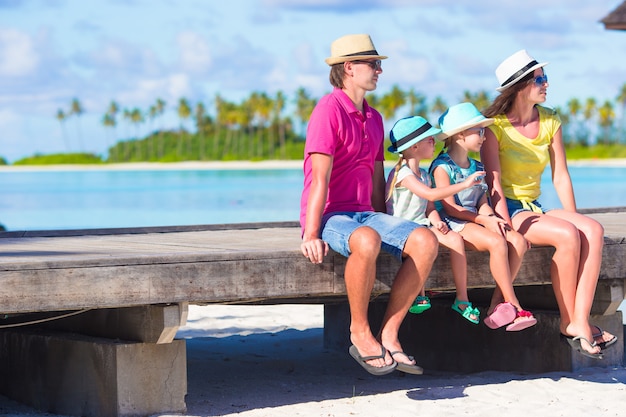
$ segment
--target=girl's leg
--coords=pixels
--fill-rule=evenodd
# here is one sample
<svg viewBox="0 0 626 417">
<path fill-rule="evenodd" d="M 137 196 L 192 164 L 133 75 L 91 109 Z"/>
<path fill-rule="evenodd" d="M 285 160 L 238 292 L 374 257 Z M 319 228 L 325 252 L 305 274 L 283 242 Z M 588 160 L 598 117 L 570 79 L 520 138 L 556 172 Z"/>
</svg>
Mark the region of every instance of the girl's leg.
<svg viewBox="0 0 626 417">
<path fill-rule="evenodd" d="M 467 290 L 467 262 L 463 238 L 460 234 L 453 231 L 450 231 L 446 234 L 441 233 L 438 229 L 432 229 L 441 245 L 449 249 L 450 256 L 451 268 L 456 289 L 456 299 L 463 301 L 469 301 Z"/>
<path fill-rule="evenodd" d="M 513 230 L 509 230 L 505 235 L 508 247 L 508 254 L 509 268 L 512 280 L 513 282 L 515 280 L 520 269 L 525 254 L 529 248 L 528 241 L 519 233 Z M 492 296 L 490 306 L 488 312 L 492 311 L 498 304 L 504 301 L 504 298 L 500 289 L 497 285 Z"/>
<path fill-rule="evenodd" d="M 474 223 L 467 223 L 464 228 L 460 233 L 469 248 L 479 251 L 488 251 L 490 255 L 490 268 L 491 272 L 504 301 L 509 302 L 521 310 L 520 304 L 515 294 L 512 283 L 512 278 L 509 266 L 509 261 L 507 241 L 502 236 Z"/>
</svg>

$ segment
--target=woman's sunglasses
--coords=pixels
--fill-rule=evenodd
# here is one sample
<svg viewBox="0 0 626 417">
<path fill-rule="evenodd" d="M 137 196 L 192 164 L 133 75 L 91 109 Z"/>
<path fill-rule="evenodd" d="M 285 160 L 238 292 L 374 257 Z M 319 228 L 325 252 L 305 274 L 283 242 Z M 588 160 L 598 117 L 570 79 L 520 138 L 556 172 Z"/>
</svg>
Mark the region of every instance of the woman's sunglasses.
<svg viewBox="0 0 626 417">
<path fill-rule="evenodd" d="M 544 85 L 544 84 L 548 82 L 548 78 L 546 74 L 542 75 L 544 76 L 538 76 L 536 77 L 532 80 L 536 86 L 540 87 Z"/>
</svg>

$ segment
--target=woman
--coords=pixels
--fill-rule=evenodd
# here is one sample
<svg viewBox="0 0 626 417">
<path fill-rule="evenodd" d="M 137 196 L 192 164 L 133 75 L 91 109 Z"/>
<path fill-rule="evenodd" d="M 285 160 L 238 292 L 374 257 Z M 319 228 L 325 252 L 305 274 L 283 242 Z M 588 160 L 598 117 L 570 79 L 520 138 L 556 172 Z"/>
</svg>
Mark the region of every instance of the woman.
<svg viewBox="0 0 626 417">
<path fill-rule="evenodd" d="M 493 205 L 497 213 L 532 244 L 544 246 L 553 246 L 555 250 L 550 269 L 552 282 L 560 313 L 560 331 L 562 336 L 575 349 L 587 357 L 602 359 L 602 350 L 618 341 L 615 336 L 588 322 L 601 266 L 604 234 L 603 228 L 598 222 L 577 212 L 573 188 L 567 165 L 560 120 L 555 111 L 540 105 L 546 101 L 548 81 L 543 68 L 548 63 L 538 63 L 524 50 L 520 50 L 503 61 L 495 71 L 500 85 L 496 90 L 501 93 L 484 113 L 487 118 L 494 118 L 494 124 L 488 127 L 481 152 Z M 539 202 L 541 176 L 548 162 L 551 167 L 553 183 L 562 206 L 558 209 L 543 208 Z"/>
</svg>

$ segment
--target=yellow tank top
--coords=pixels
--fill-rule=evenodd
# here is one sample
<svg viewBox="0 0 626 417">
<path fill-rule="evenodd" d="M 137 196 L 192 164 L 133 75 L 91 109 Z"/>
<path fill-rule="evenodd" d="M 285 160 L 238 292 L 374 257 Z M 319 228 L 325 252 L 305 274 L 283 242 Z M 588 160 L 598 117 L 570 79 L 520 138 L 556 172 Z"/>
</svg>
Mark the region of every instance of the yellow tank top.
<svg viewBox="0 0 626 417">
<path fill-rule="evenodd" d="M 494 116 L 494 123 L 489 127 L 495 135 L 499 143 L 499 155 L 501 167 L 501 183 L 505 197 L 531 203 L 541 195 L 541 176 L 550 159 L 549 154 L 549 147 L 553 137 L 561 125 L 561 120 L 554 110 L 537 105 L 540 121 L 540 126 L 538 134 L 535 138 L 528 138 L 516 130 L 505 115 Z"/>
</svg>

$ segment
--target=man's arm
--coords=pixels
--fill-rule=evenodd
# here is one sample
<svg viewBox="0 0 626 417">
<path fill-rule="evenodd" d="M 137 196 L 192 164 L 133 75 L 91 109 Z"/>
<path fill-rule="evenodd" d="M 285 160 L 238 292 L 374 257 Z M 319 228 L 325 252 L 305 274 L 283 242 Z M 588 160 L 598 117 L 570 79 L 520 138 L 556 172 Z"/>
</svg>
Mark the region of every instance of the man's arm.
<svg viewBox="0 0 626 417">
<path fill-rule="evenodd" d="M 301 248 L 303 255 L 308 258 L 314 263 L 321 263 L 324 257 L 328 252 L 328 244 L 321 240 L 321 222 L 324 208 L 326 203 L 328 191 L 328 187 L 333 160 L 332 156 L 320 153 L 311 153 L 312 180 L 307 203 L 305 228 Z"/>
<path fill-rule="evenodd" d="M 384 170 L 384 166 L 382 161 L 376 161 L 374 166 L 373 181 L 372 204 L 375 211 L 380 212 L 386 213 L 385 194 L 385 185 Z"/>
</svg>

